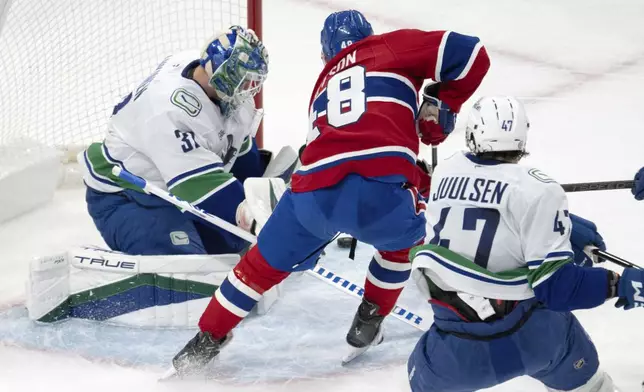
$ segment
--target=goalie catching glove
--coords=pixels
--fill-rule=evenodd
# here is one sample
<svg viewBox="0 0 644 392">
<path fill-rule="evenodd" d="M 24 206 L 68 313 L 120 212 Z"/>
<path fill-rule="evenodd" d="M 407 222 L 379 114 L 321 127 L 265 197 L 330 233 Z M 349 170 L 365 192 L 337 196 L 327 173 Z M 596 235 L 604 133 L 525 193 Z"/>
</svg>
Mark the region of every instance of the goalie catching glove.
<svg viewBox="0 0 644 392">
<path fill-rule="evenodd" d="M 241 202 L 237 208 L 236 213 L 236 224 L 241 228 L 249 232 L 254 235 L 258 235 L 261 229 L 264 225 L 286 189 L 286 182 L 290 182 L 290 177 L 295 170 L 299 162 L 298 155 L 291 146 L 285 146 L 279 152 L 267 165 L 263 178 L 249 178 L 245 180 L 243 185 L 246 199 Z"/>
<path fill-rule="evenodd" d="M 261 230 L 286 189 L 284 180 L 277 178 L 249 178 L 244 181 L 244 191 L 247 198 L 238 205 L 236 213 L 236 222 L 238 226 L 254 235 L 258 235 Z"/>
</svg>

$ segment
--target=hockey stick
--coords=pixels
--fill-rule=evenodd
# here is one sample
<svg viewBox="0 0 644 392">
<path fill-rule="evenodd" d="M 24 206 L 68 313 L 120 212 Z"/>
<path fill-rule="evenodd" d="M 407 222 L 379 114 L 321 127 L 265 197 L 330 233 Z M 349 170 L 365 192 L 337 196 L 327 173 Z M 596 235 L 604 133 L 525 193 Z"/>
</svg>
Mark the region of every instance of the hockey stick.
<svg viewBox="0 0 644 392">
<path fill-rule="evenodd" d="M 437 146 L 433 145 L 431 146 L 432 156 L 432 172 L 437 165 L 438 158 L 437 151 Z"/>
<path fill-rule="evenodd" d="M 306 272 L 311 272 L 311 276 L 315 277 L 330 284 L 339 290 L 344 292 L 357 298 L 361 298 L 364 292 L 363 288 L 341 277 L 321 266 L 316 266 L 311 270 Z M 429 323 L 423 317 L 419 316 L 400 306 L 396 305 L 391 313 L 393 316 L 423 331 L 427 331 L 431 325 L 426 325 Z"/>
<path fill-rule="evenodd" d="M 161 198 L 176 206 L 197 216 L 212 224 L 232 233 L 253 244 L 257 243 L 257 237 L 246 231 L 236 226 L 185 201 L 133 174 L 117 166 L 113 166 L 112 173 L 116 176 L 140 188 L 147 193 L 152 194 Z M 316 267 L 316 269 L 304 271 L 309 275 L 313 276 L 324 281 L 342 291 L 351 295 L 358 294 L 353 291 L 363 292 L 364 289 L 351 283 L 345 279 L 321 267 Z M 402 307 L 397 306 L 391 314 L 395 318 L 422 331 L 429 330 L 428 326 L 422 324 L 423 319 Z M 353 286 L 352 291 L 347 288 Z M 327 271 L 327 275 L 323 274 Z"/>
<path fill-rule="evenodd" d="M 579 183 L 563 184 L 561 185 L 565 192 L 572 192 L 595 191 L 608 190 L 631 189 L 634 184 L 634 180 L 625 180 L 623 181 L 613 181 L 595 182 Z"/>
<path fill-rule="evenodd" d="M 597 248 L 592 249 L 592 253 L 596 255 L 600 258 L 611 262 L 622 267 L 627 268 L 633 268 L 642 270 L 644 268 L 612 254 L 601 250 Z"/>
</svg>

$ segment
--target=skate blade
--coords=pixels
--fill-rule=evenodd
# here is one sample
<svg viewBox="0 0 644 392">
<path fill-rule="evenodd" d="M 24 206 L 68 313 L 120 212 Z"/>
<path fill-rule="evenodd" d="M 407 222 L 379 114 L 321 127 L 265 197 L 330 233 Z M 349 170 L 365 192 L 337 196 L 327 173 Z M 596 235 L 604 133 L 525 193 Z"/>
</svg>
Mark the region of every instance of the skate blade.
<svg viewBox="0 0 644 392">
<path fill-rule="evenodd" d="M 177 370 L 172 366 L 162 374 L 163 375 L 156 380 L 159 382 L 188 381 L 205 381 L 209 379 L 207 368 L 203 368 L 192 372 L 181 374 Z"/>
<path fill-rule="evenodd" d="M 156 381 L 161 382 L 165 382 L 179 379 L 180 377 L 174 366 L 172 366 L 167 370 L 163 373 L 163 375 Z"/>
<path fill-rule="evenodd" d="M 350 351 L 342 360 L 342 365 L 344 366 L 348 364 L 366 352 L 371 347 L 379 345 L 384 339 L 383 328 L 381 328 L 378 334 L 374 340 L 371 344 L 361 348 L 358 348 L 350 346 Z"/>
</svg>

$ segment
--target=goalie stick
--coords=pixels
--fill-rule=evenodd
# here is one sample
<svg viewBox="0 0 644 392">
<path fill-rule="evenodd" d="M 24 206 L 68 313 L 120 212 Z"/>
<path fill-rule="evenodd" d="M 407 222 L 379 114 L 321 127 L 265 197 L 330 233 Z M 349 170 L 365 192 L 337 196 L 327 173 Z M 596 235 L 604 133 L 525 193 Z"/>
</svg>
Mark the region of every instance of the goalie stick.
<svg viewBox="0 0 644 392">
<path fill-rule="evenodd" d="M 257 242 L 257 237 L 246 231 L 238 227 L 183 200 L 135 175 L 115 165 L 111 172 L 116 176 L 140 188 L 147 193 L 152 194 L 165 200 L 172 204 L 201 218 L 223 229 L 228 231 L 253 244 Z M 304 272 L 310 275 L 322 280 L 336 288 L 350 295 L 358 296 L 358 292 L 365 291 L 360 287 L 353 284 L 332 272 L 321 267 L 317 267 L 313 270 L 308 270 Z M 422 331 L 426 331 L 430 328 L 423 323 L 423 319 L 420 317 L 398 305 L 391 314 L 395 318 L 409 325 Z M 321 269 L 328 273 L 325 275 L 320 273 Z"/>
</svg>

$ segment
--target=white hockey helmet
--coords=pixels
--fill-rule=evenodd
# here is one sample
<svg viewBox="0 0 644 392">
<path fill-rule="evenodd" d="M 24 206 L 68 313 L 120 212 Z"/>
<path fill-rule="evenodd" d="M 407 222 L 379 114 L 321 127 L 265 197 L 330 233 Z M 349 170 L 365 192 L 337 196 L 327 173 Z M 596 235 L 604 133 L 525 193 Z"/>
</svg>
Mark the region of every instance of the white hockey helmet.
<svg viewBox="0 0 644 392">
<path fill-rule="evenodd" d="M 472 153 L 477 154 L 488 152 L 517 151 L 525 152 L 529 123 L 524 106 L 515 97 L 497 96 L 495 97 L 482 97 L 474 104 L 470 112 L 466 130 L 466 143 Z"/>
</svg>

